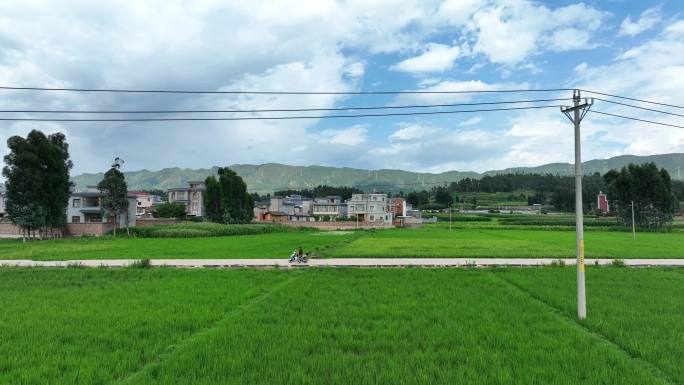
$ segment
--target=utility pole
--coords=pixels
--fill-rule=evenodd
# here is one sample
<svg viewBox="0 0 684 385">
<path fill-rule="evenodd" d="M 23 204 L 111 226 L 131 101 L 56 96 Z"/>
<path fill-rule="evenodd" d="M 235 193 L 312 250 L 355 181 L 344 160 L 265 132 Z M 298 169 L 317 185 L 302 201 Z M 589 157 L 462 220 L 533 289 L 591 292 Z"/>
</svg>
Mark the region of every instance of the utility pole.
<svg viewBox="0 0 684 385">
<path fill-rule="evenodd" d="M 585 279 L 584 246 L 583 213 L 582 190 L 581 149 L 580 123 L 593 104 L 593 99 L 589 100 L 585 98 L 583 104 L 581 97 L 580 90 L 573 90 L 573 107 L 561 107 L 561 111 L 574 125 L 574 140 L 575 162 L 574 168 L 575 180 L 576 241 L 577 275 L 577 303 L 578 317 L 581 321 L 586 318 L 586 302 Z"/>
<path fill-rule="evenodd" d="M 450 203 L 449 206 L 449 231 L 453 230 L 452 229 L 452 203 Z"/>
<path fill-rule="evenodd" d="M 634 203 L 635 202 L 631 201 L 631 209 L 632 221 L 632 225 L 633 239 L 636 240 L 635 223 L 634 204 Z"/>
</svg>

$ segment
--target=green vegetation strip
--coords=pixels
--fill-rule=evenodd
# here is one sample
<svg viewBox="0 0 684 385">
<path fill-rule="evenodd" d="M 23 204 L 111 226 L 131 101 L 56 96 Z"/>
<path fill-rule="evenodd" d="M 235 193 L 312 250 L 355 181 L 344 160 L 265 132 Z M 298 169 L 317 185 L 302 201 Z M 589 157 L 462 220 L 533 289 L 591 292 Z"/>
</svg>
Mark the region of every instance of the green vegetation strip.
<svg viewBox="0 0 684 385">
<path fill-rule="evenodd" d="M 681 336 L 684 331 L 684 274 L 661 270 L 598 268 L 588 270 L 589 320 L 579 328 L 574 322 L 574 269 L 537 268 L 508 270 L 439 269 L 178 270 L 174 269 L 0 269 L 0 326 L 0 383 L 101 384 L 426 384 L 663 384 L 684 382 Z M 563 320 L 547 303 L 566 315 Z M 516 291 L 507 281 L 526 289 Z M 544 303 L 529 296 L 533 291 Z"/>
<path fill-rule="evenodd" d="M 570 231 L 542 231 L 524 230 L 464 228 L 449 231 L 447 227 L 440 225 L 414 229 L 381 230 L 368 233 L 364 236 L 325 253 L 326 257 L 342 258 L 365 257 L 391 258 L 396 257 L 460 257 L 545 258 L 571 258 L 575 256 L 575 233 Z M 640 233 L 634 241 L 630 232 L 585 232 L 586 256 L 592 258 L 684 258 L 684 233 Z"/>
<path fill-rule="evenodd" d="M 130 229 L 132 236 L 151 238 L 183 238 L 202 237 L 223 236 L 250 235 L 271 233 L 278 232 L 287 232 L 298 231 L 295 228 L 277 224 L 247 224 L 243 225 L 223 224 L 208 222 L 182 222 L 177 224 L 167 225 L 158 225 L 142 227 L 134 227 Z"/>
<path fill-rule="evenodd" d="M 215 237 L 165 238 L 134 238 L 130 237 L 74 238 L 46 241 L 35 241 L 24 244 L 17 240 L 0 240 L 0 259 L 61 260 L 86 259 L 218 259 L 287 258 L 295 247 L 302 246 L 306 252 L 318 258 L 393 258 L 397 257 L 444 258 L 452 257 L 503 258 L 571 258 L 575 256 L 575 231 L 557 230 L 533 230 L 528 227 L 481 227 L 482 223 L 463 223 L 461 227 L 454 226 L 450 232 L 448 224 L 431 225 L 416 229 L 397 229 L 366 231 L 333 232 L 304 230 L 248 235 Z M 590 258 L 684 258 L 684 233 L 638 233 L 635 241 L 631 233 L 610 231 L 587 231 L 585 235 L 586 256 Z"/>
<path fill-rule="evenodd" d="M 305 251 L 316 254 L 318 250 L 353 239 L 355 233 L 346 233 L 305 231 L 253 235 L 217 237 L 167 238 L 132 238 L 128 237 L 74 238 L 46 241 L 36 241 L 22 244 L 20 240 L 0 240 L 0 259 L 60 260 L 83 259 L 184 259 L 263 258 L 287 258 L 296 247 L 301 245 Z"/>
</svg>

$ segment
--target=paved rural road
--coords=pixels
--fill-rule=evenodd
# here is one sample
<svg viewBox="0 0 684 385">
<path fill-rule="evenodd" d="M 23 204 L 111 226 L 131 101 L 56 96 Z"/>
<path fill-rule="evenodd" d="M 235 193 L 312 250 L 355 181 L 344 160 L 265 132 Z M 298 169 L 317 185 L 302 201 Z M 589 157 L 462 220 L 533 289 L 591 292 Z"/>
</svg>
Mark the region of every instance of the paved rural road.
<svg viewBox="0 0 684 385">
<path fill-rule="evenodd" d="M 551 264 L 559 259 L 545 258 L 343 258 L 339 259 L 312 259 L 306 264 L 289 263 L 287 259 L 151 259 L 152 266 L 187 267 L 288 267 L 320 266 L 337 267 L 404 267 L 408 266 L 425 267 L 443 267 L 476 266 L 480 267 L 495 266 L 535 266 Z M 79 260 L 55 261 L 6 260 L 0 261 L 0 266 L 35 267 L 64 267 L 76 265 L 87 267 L 124 267 L 132 264 L 135 260 Z M 624 263 L 628 266 L 684 266 L 684 259 L 624 259 Z M 596 265 L 608 265 L 612 263 L 613 259 L 587 259 L 585 263 L 589 266 Z M 562 259 L 566 265 L 575 265 L 576 259 Z"/>
</svg>

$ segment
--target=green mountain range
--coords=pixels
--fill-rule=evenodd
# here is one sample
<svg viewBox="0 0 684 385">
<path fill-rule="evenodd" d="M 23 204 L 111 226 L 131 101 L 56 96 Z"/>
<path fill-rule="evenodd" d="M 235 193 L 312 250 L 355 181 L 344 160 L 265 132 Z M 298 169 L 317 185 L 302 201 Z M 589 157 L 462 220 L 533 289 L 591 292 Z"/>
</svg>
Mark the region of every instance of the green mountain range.
<svg viewBox="0 0 684 385">
<path fill-rule="evenodd" d="M 536 167 L 522 167 L 488 171 L 483 173 L 454 171 L 439 173 L 423 173 L 389 169 L 371 170 L 317 166 L 294 166 L 272 163 L 258 165 L 245 165 L 237 164 L 229 166 L 245 180 L 250 191 L 263 194 L 276 190 L 297 189 L 321 185 L 344 186 L 362 186 L 363 190 L 405 191 L 428 189 L 437 184 L 452 182 L 468 177 L 479 178 L 485 175 L 492 175 L 508 173 L 527 173 L 573 175 L 573 164 L 561 163 L 553 163 Z M 166 168 L 159 171 L 144 170 L 127 172 L 125 174 L 130 189 L 140 190 L 163 189 L 185 186 L 188 181 L 200 181 L 211 175 L 216 175 L 218 167 L 207 169 Z M 667 169 L 674 179 L 683 179 L 684 171 L 684 153 L 645 156 L 624 155 L 606 159 L 591 160 L 583 163 L 583 174 L 604 173 L 612 169 L 619 169 L 630 163 L 654 162 L 657 166 Z M 96 185 L 102 178 L 102 173 L 76 175 L 73 179 L 78 189 Z"/>
</svg>

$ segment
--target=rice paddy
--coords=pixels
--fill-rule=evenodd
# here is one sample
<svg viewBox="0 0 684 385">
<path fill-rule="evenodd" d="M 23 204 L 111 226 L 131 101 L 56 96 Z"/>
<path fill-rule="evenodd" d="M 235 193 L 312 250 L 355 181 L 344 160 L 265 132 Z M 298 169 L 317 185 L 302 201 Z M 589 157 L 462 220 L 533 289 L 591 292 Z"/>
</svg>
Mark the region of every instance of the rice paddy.
<svg viewBox="0 0 684 385">
<path fill-rule="evenodd" d="M 442 223 L 429 225 L 416 229 L 391 229 L 385 230 L 332 232 L 305 230 L 246 235 L 176 238 L 103 237 L 99 238 L 76 238 L 22 243 L 18 240 L 0 240 L 0 259 L 64 260 L 83 259 L 164 259 L 261 258 L 287 258 L 294 247 L 301 246 L 316 258 L 401 257 L 441 257 L 484 258 L 493 257 L 516 258 L 571 258 L 575 256 L 575 232 L 567 230 L 552 230 L 545 227 L 496 225 L 492 227 L 480 227 L 489 224 L 480 222 L 463 222 L 449 230 L 448 224 Z M 592 258 L 684 258 L 684 232 L 657 233 L 639 233 L 634 241 L 630 232 L 590 230 L 586 231 L 586 256 Z"/>
<path fill-rule="evenodd" d="M 450 384 L 672 384 L 684 382 L 684 270 L 588 268 L 588 319 L 581 323 L 574 318 L 574 268 L 485 269 L 400 269 L 192 270 L 161 268 L 151 269 L 4 269 L 0 271 L 0 383 L 7 384 Z"/>
</svg>

